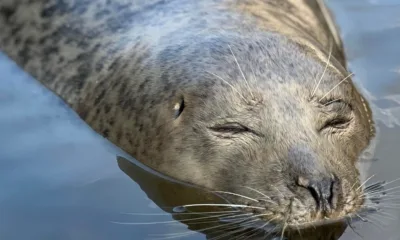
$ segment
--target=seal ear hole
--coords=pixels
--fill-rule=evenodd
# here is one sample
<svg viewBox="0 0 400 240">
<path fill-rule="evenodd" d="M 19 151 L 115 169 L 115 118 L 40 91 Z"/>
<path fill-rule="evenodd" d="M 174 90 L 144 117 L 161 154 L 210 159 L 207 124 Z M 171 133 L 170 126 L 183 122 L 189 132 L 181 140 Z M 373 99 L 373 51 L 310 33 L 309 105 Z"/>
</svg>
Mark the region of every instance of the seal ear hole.
<svg viewBox="0 0 400 240">
<path fill-rule="evenodd" d="M 174 118 L 176 119 L 180 116 L 183 111 L 185 107 L 185 104 L 184 99 L 185 98 L 181 97 L 178 102 L 176 102 L 173 109 L 174 111 Z"/>
</svg>

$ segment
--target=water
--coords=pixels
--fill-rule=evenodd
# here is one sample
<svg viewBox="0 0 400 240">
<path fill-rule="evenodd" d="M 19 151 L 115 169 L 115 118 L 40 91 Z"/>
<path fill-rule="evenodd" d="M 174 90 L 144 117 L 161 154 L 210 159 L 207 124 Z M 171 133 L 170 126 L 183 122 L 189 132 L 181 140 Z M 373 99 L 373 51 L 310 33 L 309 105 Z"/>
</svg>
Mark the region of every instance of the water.
<svg viewBox="0 0 400 240">
<path fill-rule="evenodd" d="M 188 231 L 182 223 L 172 224 L 146 225 L 122 225 L 114 222 L 136 222 L 169 221 L 173 218 L 169 215 L 129 215 L 126 213 L 165 213 L 156 204 L 170 206 L 185 200 L 168 196 L 176 186 L 161 181 L 122 159 L 117 160 L 117 155 L 125 155 L 121 151 L 97 135 L 56 97 L 22 71 L 4 55 L 0 55 L 0 199 L 0 239 L 97 239 L 146 239 L 153 234 L 165 234 Z M 369 174 L 376 174 L 375 180 L 384 179 L 391 180 L 400 177 L 400 170 L 398 141 L 400 133 L 400 50 L 398 43 L 400 36 L 400 0 L 329 0 L 328 4 L 336 16 L 336 20 L 341 30 L 351 68 L 356 75 L 355 80 L 367 95 L 372 105 L 379 130 L 375 156 L 378 160 L 371 163 Z M 371 218 L 374 224 L 368 223 L 356 224 L 356 232 L 365 240 L 385 239 L 390 240 L 400 239 L 398 232 L 400 225 L 400 213 L 395 209 L 386 209 L 392 215 L 390 220 L 386 215 L 379 218 Z M 341 239 L 346 240 L 361 238 L 349 227 Z M 194 233 L 182 239 L 206 239 L 200 234 Z"/>
</svg>

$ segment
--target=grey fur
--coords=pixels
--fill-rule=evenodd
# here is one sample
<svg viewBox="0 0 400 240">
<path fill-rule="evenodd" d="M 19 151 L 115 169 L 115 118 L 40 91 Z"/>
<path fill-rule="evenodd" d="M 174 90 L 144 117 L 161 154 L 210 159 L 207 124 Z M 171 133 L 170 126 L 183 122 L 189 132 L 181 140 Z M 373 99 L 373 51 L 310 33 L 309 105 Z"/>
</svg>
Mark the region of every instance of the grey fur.
<svg viewBox="0 0 400 240">
<path fill-rule="evenodd" d="M 332 213 L 323 213 L 333 218 L 357 211 L 363 202 L 362 189 L 357 189 L 360 184 L 358 171 L 355 164 L 360 154 L 369 144 L 374 132 L 370 108 L 349 78 L 320 101 L 323 96 L 348 75 L 342 44 L 337 39 L 338 34 L 325 19 L 330 16 L 321 12 L 316 0 L 169 0 L 1 0 L 0 5 L 0 47 L 11 58 L 37 79 L 67 102 L 93 129 L 147 165 L 169 176 L 213 190 L 229 191 L 254 196 L 255 192 L 247 192 L 243 186 L 251 187 L 269 195 L 276 204 L 265 205 L 266 211 L 274 214 L 265 217 L 281 224 L 285 222 L 294 225 L 318 220 L 323 215 L 315 210 L 315 204 L 308 190 L 294 184 L 300 175 L 316 181 L 335 175 L 338 179 L 337 205 Z M 252 130 L 243 133 L 215 132 L 215 126 L 236 121 Z M 342 129 L 332 128 L 320 129 L 327 121 L 338 117 L 351 119 Z M 314 96 L 313 91 L 325 68 L 331 47 L 332 55 L 326 72 Z M 183 98 L 184 104 L 183 113 L 175 119 L 176 110 Z M 344 101 L 325 106 L 328 101 L 338 99 Z M 243 199 L 237 198 L 234 202 L 243 203 Z"/>
</svg>

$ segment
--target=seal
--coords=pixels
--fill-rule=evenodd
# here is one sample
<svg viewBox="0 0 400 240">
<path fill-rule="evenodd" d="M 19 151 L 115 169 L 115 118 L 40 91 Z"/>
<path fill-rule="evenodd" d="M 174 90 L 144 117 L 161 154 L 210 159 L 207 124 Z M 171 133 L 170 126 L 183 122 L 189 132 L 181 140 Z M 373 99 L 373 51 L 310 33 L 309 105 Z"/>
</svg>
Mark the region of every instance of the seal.
<svg viewBox="0 0 400 240">
<path fill-rule="evenodd" d="M 352 81 L 346 63 L 343 47 L 329 11 L 320 1 L 307 0 L 219 0 L 173 0 L 169 1 L 159 0 L 3 0 L 0 4 L 0 48 L 14 61 L 65 101 L 94 130 L 149 167 L 170 177 L 224 194 L 233 206 L 264 220 L 280 232 L 358 216 L 367 208 L 368 197 L 357 166 L 358 159 L 374 138 L 375 130 L 371 111 L 366 100 Z"/>
</svg>

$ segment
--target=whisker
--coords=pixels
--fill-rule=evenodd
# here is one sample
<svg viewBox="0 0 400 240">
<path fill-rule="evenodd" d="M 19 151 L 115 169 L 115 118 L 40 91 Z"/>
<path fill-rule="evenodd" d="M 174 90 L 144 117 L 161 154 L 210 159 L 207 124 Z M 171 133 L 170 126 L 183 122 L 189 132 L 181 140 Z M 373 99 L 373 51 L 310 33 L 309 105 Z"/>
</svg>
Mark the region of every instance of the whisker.
<svg viewBox="0 0 400 240">
<path fill-rule="evenodd" d="M 362 239 L 364 238 L 356 231 L 355 230 L 353 226 L 352 227 L 351 222 L 347 221 L 347 225 L 351 228 L 349 229 L 353 229 L 351 230 Z"/>
<path fill-rule="evenodd" d="M 236 234 L 236 233 L 248 230 L 247 228 L 241 228 L 243 229 L 239 229 L 231 232 L 220 234 L 222 235 L 214 237 L 210 239 L 207 240 L 217 240 L 221 238 L 226 237 L 230 235 Z M 253 223 L 258 221 L 258 219 L 253 219 L 255 220 L 251 220 L 251 221 L 246 223 L 245 225 L 249 225 Z"/>
<path fill-rule="evenodd" d="M 327 62 L 326 63 L 325 68 L 320 78 L 311 95 L 312 98 L 315 94 L 325 74 L 327 69 L 330 62 L 330 60 L 332 53 L 333 48 L 333 44 L 331 44 L 330 49 L 330 50 Z"/>
<path fill-rule="evenodd" d="M 396 187 L 391 188 L 378 191 L 372 191 L 368 193 L 372 194 L 382 192 L 383 193 L 384 192 L 388 193 L 387 192 L 392 190 L 399 189 L 400 187 L 400 186 L 396 186 Z"/>
<path fill-rule="evenodd" d="M 259 228 L 257 228 L 255 229 L 255 233 L 252 234 L 244 239 L 244 240 L 247 239 L 251 239 L 251 237 L 252 237 L 258 233 L 258 231 L 263 231 L 263 228 L 267 226 L 271 222 L 276 219 L 278 218 L 276 217 L 274 218 L 273 218 L 267 222 Z M 276 228 L 276 225 L 273 230 L 272 230 L 273 232 Z"/>
<path fill-rule="evenodd" d="M 239 70 L 240 70 L 242 76 L 249 90 L 249 92 L 254 100 L 254 97 L 249 84 L 241 68 L 235 55 L 232 50 L 231 46 L 228 43 L 228 46 L 233 57 L 237 65 Z"/>
<path fill-rule="evenodd" d="M 382 222 L 377 220 L 378 219 L 371 220 L 373 219 L 368 219 L 367 222 L 372 224 L 376 227 L 380 229 L 382 232 L 383 230 L 382 226 L 379 225 L 380 224 L 382 225 Z M 369 217 L 371 217 L 370 215 Z"/>
<path fill-rule="evenodd" d="M 390 220 L 395 221 L 396 220 L 398 219 L 396 219 L 391 216 L 390 217 L 386 215 L 380 214 L 379 216 L 378 214 L 380 213 L 378 212 L 375 214 L 377 215 L 380 217 Z M 374 215 L 370 215 L 368 216 L 372 216 Z"/>
<path fill-rule="evenodd" d="M 178 221 L 174 220 L 171 220 L 173 221 L 169 221 L 151 222 L 140 222 L 136 223 L 128 222 L 116 222 L 112 221 L 112 223 L 123 225 L 146 225 L 163 224 L 174 223 Z M 222 214 L 224 215 L 212 216 L 204 217 L 188 219 L 178 220 L 182 222 L 187 222 L 196 220 L 207 219 L 219 217 L 230 215 L 232 214 Z"/>
<path fill-rule="evenodd" d="M 252 213 L 247 213 L 243 214 L 237 215 L 226 216 L 228 217 L 223 217 L 222 220 L 226 219 L 237 218 L 241 216 L 252 215 L 254 214 Z"/>
<path fill-rule="evenodd" d="M 259 201 L 261 201 L 269 203 L 276 205 L 279 205 L 277 203 L 273 201 L 268 199 L 260 198 Z"/>
<path fill-rule="evenodd" d="M 258 200 L 242 195 L 235 193 L 223 191 L 214 191 L 212 192 L 218 193 L 222 193 L 232 195 L 241 197 L 255 202 L 259 202 Z"/>
<path fill-rule="evenodd" d="M 239 240 L 240 239 L 243 237 L 245 238 L 242 240 L 251 239 L 254 235 L 259 234 L 257 233 L 264 231 L 261 229 L 258 228 L 254 229 L 250 231 L 238 236 Z M 250 234 L 249 236 L 246 237 L 246 234 Z M 249 233 L 253 233 L 251 234 Z"/>
<path fill-rule="evenodd" d="M 245 188 L 249 188 L 248 189 L 258 193 L 264 197 L 269 198 L 267 199 L 272 199 L 265 194 L 263 193 L 262 192 L 250 187 L 245 186 Z"/>
<path fill-rule="evenodd" d="M 395 179 L 391 181 L 384 183 L 383 186 L 385 186 L 389 184 L 393 183 L 400 180 L 400 178 L 396 178 L 398 179 Z"/>
<path fill-rule="evenodd" d="M 281 240 L 283 240 L 284 235 L 286 227 L 287 227 L 287 223 L 285 221 L 285 224 L 284 224 L 281 236 Z"/>
<path fill-rule="evenodd" d="M 273 233 L 274 233 L 278 226 L 275 227 L 271 230 L 273 231 L 271 231 L 267 234 L 266 234 L 265 238 L 266 238 L 272 234 Z"/>
<path fill-rule="evenodd" d="M 375 198 L 379 197 L 380 198 L 384 196 L 390 196 L 384 191 L 380 191 L 376 192 L 372 192 L 374 193 L 366 192 L 360 196 L 363 196 L 361 197 Z M 395 192 L 393 193 L 397 193 L 399 192 Z"/>
<path fill-rule="evenodd" d="M 375 206 L 371 206 L 367 205 L 365 206 L 377 209 L 385 208 L 390 209 L 396 209 L 396 210 L 400 209 L 400 207 L 398 206 L 383 205 L 379 205 L 379 207 Z"/>
<path fill-rule="evenodd" d="M 206 72 L 216 77 L 222 81 L 226 84 L 230 86 L 236 93 L 237 91 L 237 95 L 238 93 L 240 97 L 246 102 L 247 102 L 246 98 L 231 84 L 227 81 L 218 75 L 214 73 L 207 71 Z"/>
<path fill-rule="evenodd" d="M 235 211 L 224 211 L 206 212 L 194 212 L 176 213 L 120 213 L 126 215 L 143 216 L 162 216 L 179 215 L 200 215 L 213 214 L 230 213 L 237 213 L 241 211 L 237 210 Z"/>
<path fill-rule="evenodd" d="M 398 220 L 398 217 L 396 217 L 393 215 L 384 211 L 379 211 L 375 213 L 378 214 L 388 217 L 391 217 L 393 221 L 394 220 Z"/>
<path fill-rule="evenodd" d="M 358 214 L 355 214 L 356 216 L 364 222 L 367 222 L 367 220 L 362 217 Z"/>
<path fill-rule="evenodd" d="M 236 204 L 187 204 L 189 205 L 184 205 L 182 206 L 183 208 L 192 207 L 212 206 L 219 207 L 225 207 L 238 208 L 242 208 L 259 209 L 263 210 L 265 209 L 261 207 L 251 206 Z"/>
<path fill-rule="evenodd" d="M 387 195 L 385 195 L 385 198 L 381 198 L 380 197 L 379 202 L 382 202 L 390 200 L 400 200 L 400 196 L 396 195 L 398 196 L 395 196 L 391 195 L 393 196 Z"/>
<path fill-rule="evenodd" d="M 384 181 L 380 181 L 382 182 L 377 182 L 369 185 L 365 187 L 364 191 L 366 192 L 364 193 L 371 193 L 373 191 L 385 191 L 384 187 L 383 186 Z"/>
<path fill-rule="evenodd" d="M 229 227 L 224 227 L 217 229 L 216 229 L 209 231 L 210 233 L 215 234 L 219 234 L 217 233 L 223 234 L 227 231 L 232 231 L 237 229 L 239 227 L 235 226 L 227 226 Z"/>
<path fill-rule="evenodd" d="M 400 203 L 390 203 L 382 202 L 377 205 L 381 206 L 400 206 Z"/>
<path fill-rule="evenodd" d="M 237 238 L 244 237 L 245 237 L 246 234 L 252 234 L 248 236 L 244 239 L 246 239 L 250 238 L 251 240 L 251 237 L 257 234 L 258 234 L 259 231 L 263 231 L 263 228 L 267 226 L 268 225 L 270 221 L 266 222 L 268 223 L 263 224 L 260 228 L 256 228 L 238 236 L 237 237 Z"/>
<path fill-rule="evenodd" d="M 335 89 L 346 80 L 353 75 L 355 74 L 353 73 L 351 73 L 347 76 L 336 85 L 330 90 L 322 97 L 318 100 L 320 101 L 324 98 L 331 92 Z"/>
<path fill-rule="evenodd" d="M 192 231 L 184 231 L 186 232 L 174 233 L 158 234 L 150 234 L 150 236 L 161 236 L 159 237 L 164 236 L 177 237 L 181 236 L 190 235 L 196 234 Z M 221 227 L 222 230 L 216 230 L 219 231 L 224 231 L 228 229 L 233 229 L 233 227 Z M 200 231 L 203 229 L 198 230 Z"/>
<path fill-rule="evenodd" d="M 378 191 L 373 191 L 367 192 L 365 191 L 361 196 L 367 197 L 369 196 L 373 197 L 371 196 L 376 197 L 381 197 L 386 195 L 386 191 L 384 190 L 376 190 Z"/>
<path fill-rule="evenodd" d="M 280 196 L 285 197 L 283 193 L 275 186 L 272 186 L 282 195 Z"/>
<path fill-rule="evenodd" d="M 219 228 L 233 225 L 240 223 L 240 222 L 232 222 L 234 223 L 230 223 L 222 224 L 218 226 L 214 226 L 201 229 L 195 231 L 201 232 L 210 230 Z M 169 237 L 170 238 L 174 238 L 182 236 L 191 235 L 195 234 L 195 232 L 187 232 L 186 234 L 182 234 L 182 232 L 179 236 Z M 245 222 L 250 220 L 254 216 L 250 217 L 245 220 L 241 221 L 241 222 Z M 169 238 L 165 238 L 163 239 L 167 239 Z"/>
<path fill-rule="evenodd" d="M 379 193 L 375 193 L 370 195 L 367 194 L 367 196 L 380 196 L 381 198 L 388 197 L 400 196 L 400 195 L 397 194 L 400 193 L 400 191 L 392 191 L 394 192 L 390 192 L 388 195 L 386 192 Z"/>
<path fill-rule="evenodd" d="M 244 237 L 249 234 L 253 233 L 254 231 L 257 232 L 261 230 L 262 229 L 256 228 L 252 229 L 245 229 L 248 230 L 243 233 L 237 236 L 236 237 L 235 235 L 236 239 L 242 239 L 240 238 Z M 264 225 L 262 226 L 264 226 L 268 225 L 266 224 Z"/>
<path fill-rule="evenodd" d="M 297 231 L 300 236 L 300 239 L 303 239 L 301 232 L 299 227 L 297 225 Z"/>
<path fill-rule="evenodd" d="M 373 175 L 371 176 L 364 181 L 357 189 L 354 190 L 357 191 L 366 184 L 369 180 L 375 176 L 376 175 Z"/>
<path fill-rule="evenodd" d="M 214 216 L 209 218 L 216 218 L 218 219 L 208 221 L 204 221 L 196 222 L 198 221 L 192 222 L 190 223 L 192 224 L 198 224 L 207 223 L 220 222 L 224 220 L 231 219 L 234 221 L 240 222 L 246 219 L 245 217 L 250 215 L 254 215 L 251 213 L 247 213 L 243 214 L 236 215 L 220 216 Z M 188 221 L 180 220 L 182 222 L 186 222 Z M 195 219 L 190 219 L 193 220 L 197 220 Z"/>
</svg>

